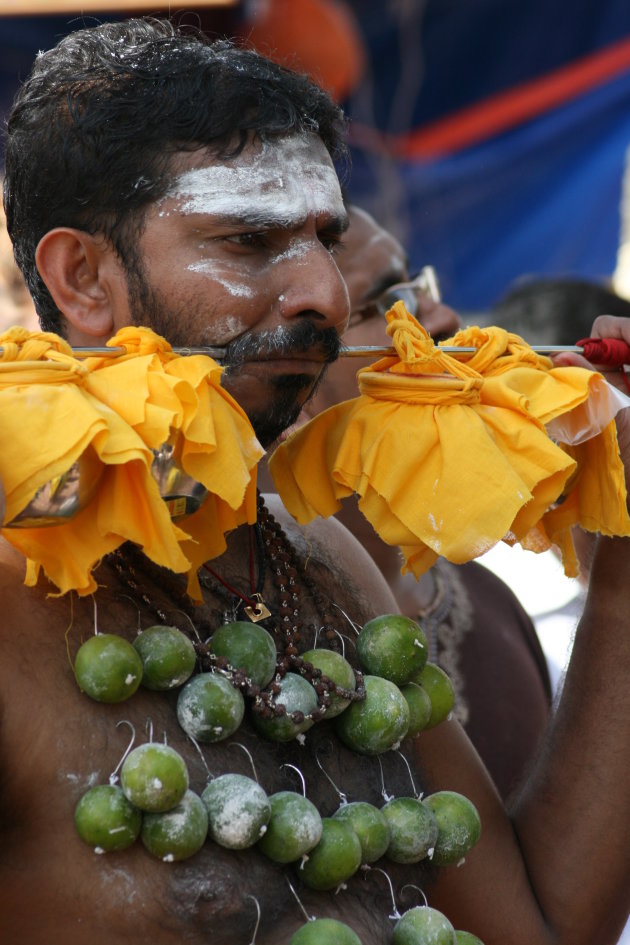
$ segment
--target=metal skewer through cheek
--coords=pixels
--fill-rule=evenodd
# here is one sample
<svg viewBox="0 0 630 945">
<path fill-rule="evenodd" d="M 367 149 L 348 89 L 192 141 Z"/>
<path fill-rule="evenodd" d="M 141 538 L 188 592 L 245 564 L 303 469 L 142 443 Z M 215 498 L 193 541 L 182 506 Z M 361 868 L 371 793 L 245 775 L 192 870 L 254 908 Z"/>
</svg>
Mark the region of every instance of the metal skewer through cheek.
<svg viewBox="0 0 630 945">
<path fill-rule="evenodd" d="M 391 346 L 384 346 L 356 345 L 354 346 L 342 346 L 338 357 L 377 358 L 396 355 L 396 349 Z M 80 358 L 97 357 L 116 358 L 127 354 L 127 350 L 124 346 L 116 347 L 101 346 L 103 347 L 73 347 L 72 352 L 75 357 Z M 219 362 L 224 361 L 226 348 L 221 347 L 200 346 L 196 347 L 174 347 L 171 351 L 181 356 L 204 355 L 210 357 Z M 579 346 L 547 345 L 545 346 L 531 346 L 533 351 L 539 354 L 556 354 L 562 352 L 584 353 L 584 349 Z M 452 356 L 463 356 L 474 355 L 477 349 L 473 347 L 439 345 L 440 350 Z"/>
</svg>

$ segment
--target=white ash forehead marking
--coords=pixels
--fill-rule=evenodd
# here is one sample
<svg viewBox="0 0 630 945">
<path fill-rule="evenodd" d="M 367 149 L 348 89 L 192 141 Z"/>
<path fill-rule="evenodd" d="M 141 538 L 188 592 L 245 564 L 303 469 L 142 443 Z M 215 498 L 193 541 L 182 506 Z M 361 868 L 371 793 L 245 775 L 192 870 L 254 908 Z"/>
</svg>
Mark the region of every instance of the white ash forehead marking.
<svg viewBox="0 0 630 945">
<path fill-rule="evenodd" d="M 177 177 L 165 198 L 176 198 L 180 200 L 179 211 L 183 213 L 206 213 L 251 219 L 263 215 L 283 220 L 289 225 L 298 223 L 311 213 L 343 213 L 343 204 L 336 172 L 320 139 L 314 135 L 297 135 L 265 143 L 254 152 L 248 151 L 228 163 L 188 170 Z"/>
</svg>

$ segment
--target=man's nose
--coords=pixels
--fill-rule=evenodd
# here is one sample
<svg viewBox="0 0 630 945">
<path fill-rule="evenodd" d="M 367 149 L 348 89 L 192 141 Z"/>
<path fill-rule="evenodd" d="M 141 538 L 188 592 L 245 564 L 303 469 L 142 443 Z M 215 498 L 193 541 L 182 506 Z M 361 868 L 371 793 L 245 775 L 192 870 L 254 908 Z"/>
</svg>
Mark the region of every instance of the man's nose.
<svg viewBox="0 0 630 945">
<path fill-rule="evenodd" d="M 286 319 L 307 316 L 314 319 L 320 328 L 334 327 L 340 334 L 345 328 L 349 317 L 350 305 L 346 285 L 331 254 L 325 246 L 318 241 L 302 252 L 298 265 L 293 265 L 287 285 L 279 299 L 281 316 Z"/>
<path fill-rule="evenodd" d="M 430 298 L 420 291 L 418 297 L 418 309 L 417 316 L 418 320 L 426 329 L 433 338 L 446 337 L 453 335 L 461 328 L 461 320 L 457 313 L 451 308 Z"/>
</svg>

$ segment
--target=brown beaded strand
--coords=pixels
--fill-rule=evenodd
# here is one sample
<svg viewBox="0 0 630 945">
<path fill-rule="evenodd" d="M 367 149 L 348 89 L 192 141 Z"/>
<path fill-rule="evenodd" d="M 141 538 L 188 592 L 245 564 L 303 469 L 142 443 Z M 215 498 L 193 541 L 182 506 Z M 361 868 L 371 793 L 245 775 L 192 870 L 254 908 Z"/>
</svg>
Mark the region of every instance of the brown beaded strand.
<svg viewBox="0 0 630 945">
<path fill-rule="evenodd" d="M 348 690 L 336 684 L 300 656 L 297 645 L 301 640 L 301 627 L 298 608 L 299 600 L 297 578 L 307 588 L 314 602 L 324 630 L 328 648 L 339 649 L 340 632 L 337 618 L 332 614 L 321 592 L 295 559 L 291 545 L 284 531 L 265 505 L 263 497 L 258 495 L 258 520 L 280 603 L 278 610 L 281 622 L 281 630 L 286 638 L 285 658 L 279 662 L 284 671 L 294 669 L 309 680 L 317 692 L 319 709 L 310 716 L 316 721 L 324 715 L 323 711 L 330 703 L 330 696 L 335 693 L 348 700 L 355 701 L 365 699 L 365 690 L 362 673 L 354 668 L 357 690 Z"/>
<path fill-rule="evenodd" d="M 193 635 L 185 624 L 182 630 L 192 641 L 202 670 L 217 670 L 228 676 L 232 684 L 253 701 L 252 710 L 266 718 L 286 716 L 286 706 L 274 702 L 281 689 L 281 679 L 291 670 L 305 677 L 313 686 L 317 695 L 317 708 L 307 716 L 300 712 L 291 713 L 291 719 L 298 724 L 306 718 L 318 721 L 323 717 L 334 693 L 352 702 L 366 698 L 362 674 L 355 669 L 356 690 L 349 690 L 337 685 L 328 677 L 299 655 L 298 645 L 302 639 L 303 627 L 300 614 L 300 591 L 306 589 L 312 598 L 322 623 L 318 633 L 324 630 L 328 648 L 339 649 L 337 620 L 330 612 L 323 595 L 296 560 L 288 538 L 259 495 L 257 527 L 262 538 L 262 552 L 267 558 L 279 601 L 276 614 L 261 622 L 283 639 L 283 652 L 277 660 L 275 677 L 264 690 L 248 678 L 243 670 L 232 666 L 225 658 L 213 654 L 197 634 Z M 120 578 L 163 624 L 171 622 L 164 611 L 156 605 L 142 588 L 135 571 L 121 549 L 109 556 Z M 215 594 L 225 596 L 225 590 L 218 583 L 212 589 Z M 191 609 L 183 599 L 183 608 L 192 621 Z"/>
</svg>

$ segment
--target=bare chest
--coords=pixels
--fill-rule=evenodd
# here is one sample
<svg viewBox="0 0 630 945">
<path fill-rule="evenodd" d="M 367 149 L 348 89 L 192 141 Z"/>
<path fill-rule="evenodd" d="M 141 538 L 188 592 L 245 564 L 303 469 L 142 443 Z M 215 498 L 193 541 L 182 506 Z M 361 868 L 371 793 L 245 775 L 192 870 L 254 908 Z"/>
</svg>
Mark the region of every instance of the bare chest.
<svg viewBox="0 0 630 945">
<path fill-rule="evenodd" d="M 381 806 L 385 795 L 409 794 L 422 785 L 412 785 L 404 758 L 391 751 L 380 760 L 352 753 L 337 740 L 330 722 L 317 723 L 300 741 L 281 743 L 262 739 L 246 717 L 234 737 L 211 745 L 194 746 L 176 721 L 177 692 L 156 693 L 141 689 L 128 701 L 114 705 L 98 704 L 79 691 L 70 665 L 80 643 L 93 632 L 93 612 L 85 601 L 75 613 L 65 612 L 61 604 L 40 608 L 28 619 L 28 648 L 14 637 L 7 643 L 3 683 L 2 762 L 6 775 L 0 793 L 8 838 L 0 858 L 0 904 L 15 938 L 36 943 L 44 930 L 49 945 L 101 945 L 121 942 L 200 945 L 206 942 L 250 945 L 260 910 L 257 944 L 287 942 L 304 917 L 290 889 L 296 889 L 309 915 L 337 917 L 354 927 L 365 945 L 387 942 L 391 931 L 389 887 L 383 875 L 358 873 L 340 890 L 315 894 L 301 884 L 299 864 L 277 865 L 254 847 L 236 853 L 208 840 L 199 853 L 179 863 L 162 863 L 138 843 L 125 851 L 98 856 L 79 839 L 74 828 L 74 809 L 85 790 L 114 778 L 133 731 L 136 744 L 152 739 L 166 742 L 185 758 L 192 790 L 199 795 L 212 777 L 231 772 L 254 776 L 269 795 L 279 791 L 304 792 L 324 817 L 334 814 L 343 796 Z M 98 618 L 102 628 L 132 639 L 136 631 L 135 609 L 101 607 Z M 318 608 L 303 601 L 303 618 L 310 627 L 317 625 Z M 410 882 L 408 869 L 403 880 L 394 865 L 385 866 L 394 883 Z M 275 592 L 271 581 L 265 593 L 273 604 Z"/>
</svg>

